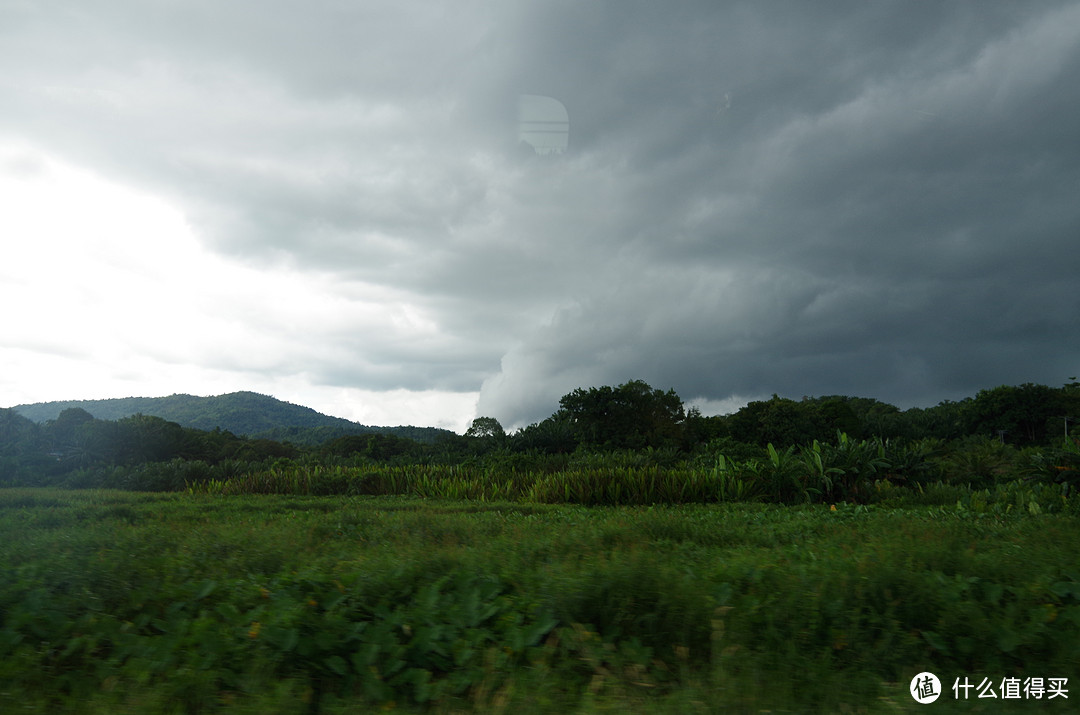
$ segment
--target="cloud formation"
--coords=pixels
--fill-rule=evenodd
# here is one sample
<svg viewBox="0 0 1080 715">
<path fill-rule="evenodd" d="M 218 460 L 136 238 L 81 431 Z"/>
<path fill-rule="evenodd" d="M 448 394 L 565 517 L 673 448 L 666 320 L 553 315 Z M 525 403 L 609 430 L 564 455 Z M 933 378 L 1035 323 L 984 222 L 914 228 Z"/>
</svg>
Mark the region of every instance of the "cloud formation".
<svg viewBox="0 0 1080 715">
<path fill-rule="evenodd" d="M 290 385 L 286 399 L 316 406 L 332 392 L 362 391 L 367 401 L 442 394 L 453 414 L 413 422 L 462 426 L 475 414 L 493 415 L 509 427 L 544 418 L 572 388 L 641 379 L 714 407 L 768 395 L 859 394 L 908 406 L 964 397 L 985 386 L 1030 381 L 1059 384 L 1078 370 L 1077 243 L 1080 232 L 1080 88 L 1080 3 L 1060 1 L 936 5 L 819 3 L 467 2 L 439 9 L 416 3 L 148 3 L 114 0 L 87 9 L 79 3 L 21 4 L 0 13 L 0 137 L 10 149 L 0 173 L 11 187 L 32 184 L 35 165 L 76 166 L 164 205 L 176 232 L 145 230 L 142 261 L 83 246 L 80 260 L 104 284 L 146 296 L 141 334 L 110 330 L 114 365 L 175 365 L 216 375 L 214 386 L 256 372 L 261 386 Z M 517 97 L 550 95 L 568 107 L 569 149 L 560 156 L 528 156 L 516 146 Z M 71 360 L 95 361 L 92 335 L 69 335 L 56 346 L 25 325 L 4 341 L 22 353 L 61 348 Z M 19 253 L 8 273 L 51 283 L 41 256 Z M 48 234 L 54 256 L 72 256 L 60 229 Z M 134 272 L 107 274 L 116 260 L 136 261 Z M 56 320 L 60 303 L 24 321 Z M 196 295 L 179 301 L 164 296 L 163 287 Z M 163 325 L 192 325 L 180 339 Z"/>
</svg>

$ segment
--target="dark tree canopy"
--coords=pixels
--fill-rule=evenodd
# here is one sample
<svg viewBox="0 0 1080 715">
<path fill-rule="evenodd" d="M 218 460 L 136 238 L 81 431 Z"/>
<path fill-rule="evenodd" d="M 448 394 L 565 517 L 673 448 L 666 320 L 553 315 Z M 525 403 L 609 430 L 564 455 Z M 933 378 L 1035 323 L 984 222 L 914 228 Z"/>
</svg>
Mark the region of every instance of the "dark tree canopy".
<svg viewBox="0 0 1080 715">
<path fill-rule="evenodd" d="M 1050 435 L 1050 428 L 1055 424 L 1061 429 L 1069 408 L 1067 391 L 1030 383 L 1017 386 L 1001 386 L 991 389 L 980 390 L 969 407 L 970 432 L 1002 434 L 1003 440 L 1018 444 L 1034 444 L 1045 443 Z"/>
<path fill-rule="evenodd" d="M 830 426 L 817 404 L 809 401 L 797 401 L 775 395 L 770 400 L 751 402 L 729 418 L 731 436 L 742 442 L 763 446 L 769 443 L 780 445 L 798 444 L 829 437 Z"/>
<path fill-rule="evenodd" d="M 586 390 L 580 388 L 564 396 L 560 401 L 561 412 L 565 413 L 584 443 L 611 448 L 636 448 L 675 446 L 681 439 L 681 425 L 686 416 L 682 401 L 674 390 L 661 391 L 640 380 L 633 380 L 617 387 L 605 386 Z"/>
<path fill-rule="evenodd" d="M 517 451 L 529 451 L 533 450 L 551 454 L 558 454 L 572 452 L 578 446 L 579 438 L 569 417 L 561 410 L 555 414 L 539 423 L 534 423 L 516 432 L 513 437 L 512 448 Z"/>
<path fill-rule="evenodd" d="M 465 433 L 464 437 L 487 438 L 501 438 L 505 437 L 505 431 L 500 422 L 495 418 L 482 416 L 474 419 L 469 428 Z"/>
</svg>

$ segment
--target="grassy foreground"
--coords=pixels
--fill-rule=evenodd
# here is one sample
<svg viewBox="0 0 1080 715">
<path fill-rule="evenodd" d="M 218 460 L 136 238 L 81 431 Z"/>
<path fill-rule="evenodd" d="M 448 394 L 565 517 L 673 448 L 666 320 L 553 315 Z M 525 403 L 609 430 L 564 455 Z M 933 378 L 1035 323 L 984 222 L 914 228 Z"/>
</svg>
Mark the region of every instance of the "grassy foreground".
<svg viewBox="0 0 1080 715">
<path fill-rule="evenodd" d="M 957 506 L 782 506 L 744 503 L 616 508 L 373 497 L 222 496 L 30 489 L 0 489 L 0 712 L 133 712 L 342 713 L 390 709 L 421 712 L 1071 712 L 1080 697 L 1080 516 L 1024 510 L 983 514 Z M 955 699 L 950 686 L 965 675 L 972 683 L 1014 677 L 1069 678 L 1069 699 L 1046 700 Z M 945 693 L 934 705 L 919 706 L 908 693 L 910 679 L 922 670 L 937 673 Z"/>
</svg>

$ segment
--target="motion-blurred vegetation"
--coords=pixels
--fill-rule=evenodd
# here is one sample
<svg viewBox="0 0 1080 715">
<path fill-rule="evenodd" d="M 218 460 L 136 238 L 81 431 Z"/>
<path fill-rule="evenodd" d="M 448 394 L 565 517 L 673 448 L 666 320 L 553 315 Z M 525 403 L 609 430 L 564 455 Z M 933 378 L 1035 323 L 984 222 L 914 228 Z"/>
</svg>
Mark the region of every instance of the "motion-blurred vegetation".
<svg viewBox="0 0 1080 715">
<path fill-rule="evenodd" d="M 89 490 L 11 489 L 0 491 L 0 708 L 5 712 L 354 712 L 380 708 L 435 712 L 697 711 L 894 712 L 918 707 L 906 692 L 911 676 L 927 669 L 949 679 L 962 675 L 1071 677 L 1080 658 L 1080 522 L 1074 514 L 1048 514 L 1041 497 L 1018 488 L 986 492 L 939 484 L 921 491 L 888 486 L 875 504 L 781 506 L 740 503 L 706 506 L 598 508 L 377 497 L 203 496 Z"/>
<path fill-rule="evenodd" d="M 340 435 L 310 446 L 197 429 L 142 414 L 109 422 L 73 407 L 43 425 L 0 410 L 0 626 L 0 710 L 40 712 L 352 712 L 376 708 L 431 712 L 543 712 L 627 710 L 634 712 L 896 712 L 918 707 L 906 691 L 912 675 L 927 670 L 946 676 L 1070 677 L 1080 657 L 1080 446 L 1064 418 L 1077 414 L 1078 386 L 996 388 L 959 403 L 906 412 L 873 400 L 838 397 L 758 402 L 726 417 L 703 417 L 675 396 L 636 381 L 617 387 L 574 391 L 551 418 L 508 435 L 494 417 L 479 418 L 465 435 L 425 444 L 386 433 Z"/>
</svg>

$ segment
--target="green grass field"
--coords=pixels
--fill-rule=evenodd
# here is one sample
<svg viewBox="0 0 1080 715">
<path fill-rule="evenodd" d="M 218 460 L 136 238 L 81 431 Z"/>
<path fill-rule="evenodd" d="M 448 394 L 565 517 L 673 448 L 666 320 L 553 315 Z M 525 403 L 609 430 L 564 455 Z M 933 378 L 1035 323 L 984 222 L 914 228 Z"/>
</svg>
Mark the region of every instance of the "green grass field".
<svg viewBox="0 0 1080 715">
<path fill-rule="evenodd" d="M 661 507 L 601 507 L 380 497 L 221 496 L 6 488 L 0 492 L 0 712 L 132 712 L 345 713 L 390 710 L 413 712 L 831 712 L 1076 712 L 1080 691 L 1080 516 L 1030 509 L 976 509 L 946 498 L 935 504 L 785 506 L 739 503 Z M 1001 700 L 998 684 L 1005 677 L 1069 678 L 1069 698 Z M 936 672 L 946 693 L 934 705 L 918 705 L 907 692 L 913 675 Z M 962 677 L 993 680 L 1000 698 L 955 700 L 950 686 Z"/>
</svg>

